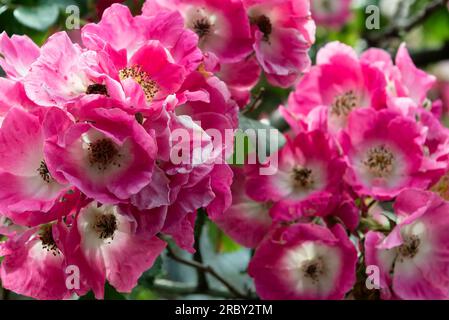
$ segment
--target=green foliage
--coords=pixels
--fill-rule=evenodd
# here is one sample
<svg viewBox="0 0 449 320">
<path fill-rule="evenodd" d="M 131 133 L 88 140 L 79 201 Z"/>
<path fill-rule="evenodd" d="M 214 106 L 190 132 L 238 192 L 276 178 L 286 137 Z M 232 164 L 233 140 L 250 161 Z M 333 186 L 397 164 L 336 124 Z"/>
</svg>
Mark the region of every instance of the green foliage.
<svg viewBox="0 0 449 320">
<path fill-rule="evenodd" d="M 76 5 L 80 10 L 80 16 L 83 17 L 87 12 L 87 0 L 0 0 L 0 31 L 6 31 L 9 35 L 18 34 L 26 34 L 35 42 L 40 45 L 47 39 L 50 34 L 59 30 L 64 30 L 65 26 L 65 18 L 67 17 L 66 8 L 71 5 Z"/>
<path fill-rule="evenodd" d="M 136 15 L 140 13 L 141 11 L 141 9 L 145 1 L 146 0 L 126 0 L 123 4 L 127 5 L 130 9 L 133 14 Z"/>
<path fill-rule="evenodd" d="M 422 33 L 426 35 L 423 39 L 427 45 L 432 46 L 438 45 L 444 42 L 449 40 L 449 10 L 443 8 L 434 13 L 430 18 L 423 23 L 422 29 Z"/>
<path fill-rule="evenodd" d="M 262 116 L 267 115 L 271 113 L 277 109 L 279 105 L 283 104 L 292 90 L 292 88 L 283 88 L 271 86 L 267 81 L 265 77 L 262 75 L 261 79 L 254 89 L 252 91 L 252 95 L 253 97 L 257 96 L 260 91 L 263 90 L 261 97 L 260 105 L 252 111 L 245 113 L 250 118 L 256 119 Z"/>
<path fill-rule="evenodd" d="M 214 249 L 215 253 L 229 253 L 237 251 L 243 248 L 230 238 L 212 222 L 208 220 L 208 235 Z"/>
<path fill-rule="evenodd" d="M 118 292 L 108 283 L 106 283 L 104 291 L 104 299 L 107 300 L 126 300 L 126 297 L 122 294 Z M 91 291 L 79 299 L 80 300 L 95 300 L 95 297 L 92 291 Z"/>
<path fill-rule="evenodd" d="M 55 4 L 43 4 L 45 5 L 31 6 L 20 6 L 13 10 L 13 14 L 16 20 L 23 25 L 32 29 L 40 31 L 45 31 L 51 26 L 55 24 L 59 16 L 59 7 Z"/>
<path fill-rule="evenodd" d="M 108 300 L 126 300 L 126 297 L 122 294 L 118 292 L 108 283 L 106 283 L 105 288 L 105 299 Z"/>
<path fill-rule="evenodd" d="M 138 285 L 135 289 L 134 289 L 129 298 L 133 300 L 156 300 L 158 297 L 158 295 L 151 290 L 143 286 Z"/>
</svg>

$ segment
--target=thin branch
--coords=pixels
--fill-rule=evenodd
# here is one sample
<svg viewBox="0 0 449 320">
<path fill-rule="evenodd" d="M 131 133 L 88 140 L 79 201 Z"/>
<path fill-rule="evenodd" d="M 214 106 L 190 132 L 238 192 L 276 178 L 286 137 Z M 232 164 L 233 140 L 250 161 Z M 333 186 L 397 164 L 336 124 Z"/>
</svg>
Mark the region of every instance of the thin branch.
<svg viewBox="0 0 449 320">
<path fill-rule="evenodd" d="M 167 252 L 169 257 L 178 262 L 191 267 L 202 271 L 209 274 L 215 278 L 220 282 L 236 297 L 242 299 L 248 299 L 249 297 L 242 293 L 225 279 L 219 274 L 211 267 L 195 261 L 185 259 L 177 255 L 172 248 L 168 244 L 167 248 Z"/>
<path fill-rule="evenodd" d="M 265 92 L 265 88 L 263 87 L 261 87 L 257 93 L 256 93 L 252 99 L 252 100 L 245 110 L 242 112 L 245 114 L 251 113 L 259 107 L 263 101 L 263 96 Z"/>
<path fill-rule="evenodd" d="M 449 42 L 447 42 L 441 47 L 442 48 L 425 50 L 411 53 L 413 61 L 417 66 L 424 67 L 430 64 L 436 63 L 445 60 L 447 60 L 449 56 Z"/>
<path fill-rule="evenodd" d="M 200 264 L 203 264 L 203 258 L 201 252 L 200 244 L 200 240 L 203 229 L 206 219 L 206 214 L 203 209 L 198 210 L 198 215 L 196 221 L 194 234 L 195 238 L 194 246 L 195 252 L 192 259 Z M 202 269 L 197 269 L 197 274 L 198 282 L 197 286 L 198 290 L 202 291 L 206 291 L 210 288 L 207 279 L 206 274 Z"/>
<path fill-rule="evenodd" d="M 374 199 L 372 200 L 371 201 L 367 206 L 367 209 L 368 211 L 378 202 Z"/>
<path fill-rule="evenodd" d="M 369 210 L 366 204 L 364 199 L 362 198 L 360 198 L 360 201 L 359 208 L 361 212 L 361 217 L 366 217 L 368 216 L 368 212 Z"/>
<path fill-rule="evenodd" d="M 441 8 L 448 5 L 449 0 L 434 0 L 428 4 L 425 8 L 413 17 L 404 25 L 400 24 L 396 24 L 387 29 L 386 31 L 373 37 L 367 39 L 370 45 L 374 45 L 379 43 L 384 40 L 392 38 L 399 38 L 403 33 L 408 32 L 412 30 L 428 19 L 431 15 Z"/>
<path fill-rule="evenodd" d="M 448 0 L 435 0 L 427 5 L 424 9 L 409 21 L 406 25 L 402 26 L 396 26 L 391 29 L 384 34 L 384 37 L 398 37 L 401 32 L 406 32 L 410 31 L 422 23 L 426 20 L 435 12 L 448 4 Z"/>
<path fill-rule="evenodd" d="M 360 224 L 359 228 L 362 230 L 366 229 L 372 231 L 376 231 L 385 233 L 389 233 L 391 232 L 391 228 L 385 226 L 378 222 L 372 218 L 368 218 L 362 217 L 360 220 Z"/>
</svg>

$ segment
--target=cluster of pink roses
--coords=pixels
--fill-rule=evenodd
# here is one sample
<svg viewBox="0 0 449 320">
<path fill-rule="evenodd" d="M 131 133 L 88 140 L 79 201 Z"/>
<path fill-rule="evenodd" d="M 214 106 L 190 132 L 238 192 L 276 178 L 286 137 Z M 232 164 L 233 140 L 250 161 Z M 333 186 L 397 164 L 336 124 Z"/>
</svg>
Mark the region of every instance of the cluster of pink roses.
<svg viewBox="0 0 449 320">
<path fill-rule="evenodd" d="M 436 193 L 428 191 L 447 171 L 449 160 L 449 130 L 440 123 L 441 102 L 431 103 L 426 96 L 436 79 L 415 67 L 404 45 L 400 47 L 394 64 L 388 52 L 378 49 L 369 49 L 359 57 L 351 47 L 335 42 L 327 45 L 319 51 L 316 64 L 301 80 L 289 98 L 288 107 L 280 107 L 292 130 L 287 143 L 274 157 L 279 158 L 277 174 L 261 176 L 258 169 L 269 164 L 248 165 L 235 171 L 233 188 L 233 206 L 222 215 L 215 219 L 216 223 L 241 244 L 256 249 L 249 267 L 249 273 L 254 279 L 258 294 L 264 299 L 340 299 L 349 296 L 360 298 L 359 285 L 365 286 L 367 266 L 375 266 L 374 283 L 383 299 L 449 299 L 449 247 L 447 229 L 449 225 L 449 204 Z M 388 220 L 374 201 L 383 202 L 394 201 L 394 211 Z M 447 181 L 439 187 L 446 191 Z M 371 295 L 366 289 L 364 299 Z"/>
<path fill-rule="evenodd" d="M 305 1 L 174 0 L 146 2 L 142 15 L 133 17 L 126 6 L 115 4 L 105 11 L 100 22 L 88 24 L 81 30 L 82 44 L 73 43 L 65 32 L 55 33 L 40 49 L 26 36 L 0 35 L 0 64 L 8 77 L 0 79 L 1 94 L 0 101 L 0 211 L 3 217 L 0 232 L 8 239 L 0 244 L 0 255 L 4 257 L 0 269 L 2 286 L 23 295 L 41 299 L 62 299 L 92 291 L 97 298 L 103 298 L 106 280 L 120 292 L 130 292 L 143 272 L 151 267 L 167 244 L 158 235 L 169 235 L 180 248 L 193 252 L 193 231 L 197 210 L 204 207 L 211 218 L 219 215 L 231 205 L 232 171 L 225 161 L 233 152 L 232 141 L 215 141 L 205 130 L 212 129 L 221 133 L 238 128 L 238 102 L 246 105 L 250 90 L 259 79 L 261 66 L 272 83 L 290 85 L 310 63 L 307 52 L 313 41 L 314 25 Z M 67 285 L 67 268 L 73 266 L 79 269 L 79 285 Z M 189 139 L 180 141 L 174 132 L 180 129 L 187 133 Z M 195 148 L 201 148 L 200 158 Z"/>
<path fill-rule="evenodd" d="M 442 102 L 431 102 L 427 96 L 437 79 L 414 66 L 405 46 L 401 46 L 394 62 L 386 51 L 371 48 L 359 56 L 352 48 L 334 41 L 318 51 L 316 65 L 311 66 L 308 51 L 314 41 L 315 27 L 307 0 L 147 0 L 140 15 L 133 17 L 127 7 L 116 3 L 105 11 L 100 22 L 88 24 L 81 30 L 82 43 L 73 43 L 65 32 L 53 34 L 40 49 L 28 37 L 0 35 L 0 65 L 8 77 L 0 79 L 0 171 L 1 255 L 0 277 L 4 288 L 38 299 L 63 299 L 93 291 L 97 298 L 103 298 L 106 281 L 121 292 L 130 292 L 166 247 L 165 236 L 171 237 L 180 248 L 194 253 L 194 226 L 198 209 L 205 208 L 210 219 L 241 245 L 255 249 L 248 271 L 254 281 L 258 295 L 264 299 L 327 299 L 358 298 L 357 286 L 365 280 L 364 267 L 373 266 L 378 269 L 378 288 L 383 299 L 449 298 L 449 203 L 430 190 L 440 181 L 438 188 L 449 189 L 449 180 L 444 178 L 449 162 L 449 130 L 441 125 Z M 270 85 L 285 87 L 297 85 L 281 113 L 290 126 L 286 145 L 260 163 L 231 166 L 226 163 L 234 150 L 233 139 L 215 139 L 211 131 L 225 137 L 227 131 L 238 129 L 238 109 L 246 106 L 263 70 Z M 77 285 L 67 285 L 67 268 L 76 267 L 80 273 Z M 394 213 L 382 214 L 379 202 L 392 202 Z M 277 169 L 269 176 L 260 173 L 274 162 Z M 347 19 L 349 1 L 342 1 L 342 19 Z M 314 13 L 319 21 L 320 3 L 326 7 L 330 2 L 316 2 Z"/>
</svg>

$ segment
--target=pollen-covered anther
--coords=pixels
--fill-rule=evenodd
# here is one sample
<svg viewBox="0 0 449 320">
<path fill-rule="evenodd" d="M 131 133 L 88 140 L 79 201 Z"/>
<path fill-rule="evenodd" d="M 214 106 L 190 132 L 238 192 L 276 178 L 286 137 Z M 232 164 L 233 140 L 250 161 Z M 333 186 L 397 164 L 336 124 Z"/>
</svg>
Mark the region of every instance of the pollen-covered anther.
<svg viewBox="0 0 449 320">
<path fill-rule="evenodd" d="M 106 139 L 100 139 L 93 143 L 90 143 L 88 148 L 89 152 L 89 161 L 91 166 L 97 166 L 98 170 L 103 171 L 107 169 L 112 165 L 117 167 L 121 167 L 119 160 L 121 156 L 117 147 L 113 141 L 105 138 Z"/>
<path fill-rule="evenodd" d="M 358 100 L 353 90 L 348 91 L 336 97 L 335 98 L 331 106 L 331 113 L 337 116 L 347 116 L 353 109 L 357 107 L 357 104 Z"/>
<path fill-rule="evenodd" d="M 390 176 L 393 171 L 394 167 L 394 160 L 395 158 L 393 154 L 388 148 L 383 145 L 376 147 L 369 150 L 366 159 L 363 163 L 369 170 L 373 176 L 380 178 L 384 178 Z"/>
<path fill-rule="evenodd" d="M 49 183 L 51 182 L 52 178 L 49 171 L 47 166 L 44 160 L 42 160 L 38 169 L 36 170 L 38 171 L 40 176 L 44 182 Z"/>
<path fill-rule="evenodd" d="M 121 80 L 126 80 L 124 79 L 132 78 L 135 82 L 139 84 L 143 90 L 147 101 L 150 102 L 153 100 L 159 91 L 159 88 L 156 82 L 152 80 L 150 76 L 138 66 L 130 66 L 132 67 L 127 67 L 119 71 L 119 76 Z"/>
<path fill-rule="evenodd" d="M 53 254 L 55 256 L 60 254 L 60 252 L 55 241 L 53 237 L 52 228 L 52 226 L 53 225 L 50 224 L 42 226 L 39 232 L 39 238 L 42 244 L 42 247 Z"/>
<path fill-rule="evenodd" d="M 109 239 L 109 238 L 113 239 L 115 231 L 117 230 L 117 220 L 114 214 L 100 214 L 98 215 L 97 215 L 94 223 L 93 228 L 97 233 L 99 237 L 99 239 Z"/>
<path fill-rule="evenodd" d="M 295 188 L 300 189 L 308 189 L 312 187 L 314 183 L 314 180 L 312 170 L 307 168 L 299 167 L 297 167 L 293 169 L 292 177 Z"/>
</svg>

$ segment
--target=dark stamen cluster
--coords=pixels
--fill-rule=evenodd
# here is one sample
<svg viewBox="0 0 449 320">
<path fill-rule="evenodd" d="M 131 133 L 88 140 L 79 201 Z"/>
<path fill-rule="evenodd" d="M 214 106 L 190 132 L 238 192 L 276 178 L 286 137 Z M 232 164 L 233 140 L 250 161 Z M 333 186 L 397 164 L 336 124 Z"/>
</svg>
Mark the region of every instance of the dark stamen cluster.
<svg viewBox="0 0 449 320">
<path fill-rule="evenodd" d="M 114 165 L 120 167 L 121 165 L 117 162 L 117 158 L 121 157 L 117 148 L 113 142 L 109 139 L 101 139 L 89 145 L 89 161 L 92 166 L 96 166 L 99 170 L 103 171 L 109 168 L 110 165 Z"/>
<path fill-rule="evenodd" d="M 337 116 L 347 116 L 356 106 L 357 108 L 357 103 L 358 99 L 353 90 L 351 90 L 341 95 L 337 96 L 332 104 L 331 112 Z"/>
<path fill-rule="evenodd" d="M 265 15 L 260 15 L 262 16 L 255 17 L 253 22 L 256 24 L 259 29 L 264 35 L 264 40 L 268 41 L 271 34 L 273 30 L 273 27 L 271 22 L 269 18 Z"/>
<path fill-rule="evenodd" d="M 106 85 L 100 84 L 92 84 L 90 85 L 89 85 L 86 91 L 86 94 L 90 95 L 91 94 L 96 94 L 100 95 L 109 96 Z"/>
<path fill-rule="evenodd" d="M 394 164 L 394 154 L 383 145 L 369 149 L 366 159 L 363 163 L 370 171 L 374 176 L 380 178 L 384 177 L 388 177 L 392 173 Z"/>
<path fill-rule="evenodd" d="M 314 259 L 313 261 L 307 262 L 307 263 L 303 265 L 301 269 L 305 277 L 310 279 L 315 283 L 319 282 L 320 276 L 322 276 L 325 272 L 323 263 L 321 259 Z"/>
<path fill-rule="evenodd" d="M 295 187 L 301 189 L 307 189 L 313 186 L 314 182 L 313 175 L 311 170 L 307 168 L 298 167 L 293 169 L 293 178 Z"/>
<path fill-rule="evenodd" d="M 113 239 L 114 234 L 117 229 L 117 220 L 114 214 L 99 214 L 96 218 L 96 220 L 93 227 L 94 229 L 98 234 L 100 239 L 106 239 L 110 238 Z"/>
<path fill-rule="evenodd" d="M 194 31 L 199 37 L 201 39 L 208 35 L 211 31 L 211 28 L 212 26 L 209 20 L 205 17 L 204 17 L 197 20 L 193 23 L 193 29 Z"/>
<path fill-rule="evenodd" d="M 418 252 L 421 241 L 420 238 L 415 235 L 413 235 L 406 239 L 404 244 L 402 244 L 399 248 L 399 252 L 402 257 L 407 258 L 413 258 Z"/>
<path fill-rule="evenodd" d="M 60 252 L 55 241 L 53 237 L 52 228 L 52 224 L 42 226 L 39 233 L 39 237 L 42 243 L 42 247 L 48 251 L 49 252 L 51 251 L 54 256 L 58 255 Z"/>
<path fill-rule="evenodd" d="M 46 164 L 44 160 L 42 160 L 38 169 L 36 170 L 38 171 L 40 176 L 44 182 L 49 183 L 50 183 L 52 179 L 50 173 Z"/>
</svg>

